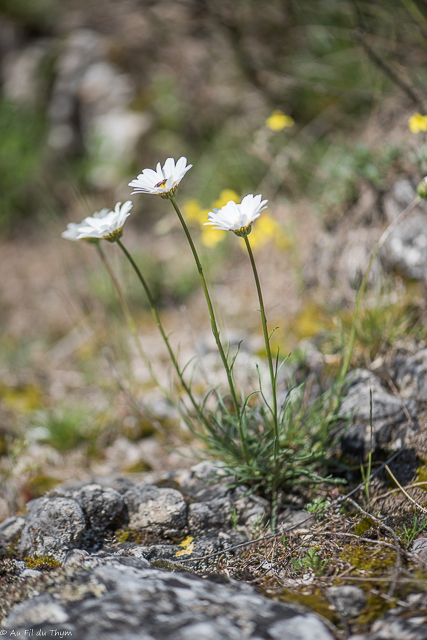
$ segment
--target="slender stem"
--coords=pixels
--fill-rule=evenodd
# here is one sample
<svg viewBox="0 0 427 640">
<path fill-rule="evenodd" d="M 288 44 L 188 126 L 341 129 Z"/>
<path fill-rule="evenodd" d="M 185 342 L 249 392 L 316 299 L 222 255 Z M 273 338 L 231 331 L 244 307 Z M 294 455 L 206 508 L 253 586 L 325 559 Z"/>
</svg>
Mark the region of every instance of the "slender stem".
<svg viewBox="0 0 427 640">
<path fill-rule="evenodd" d="M 107 271 L 116 291 L 122 311 L 124 315 L 130 331 L 134 339 L 138 351 L 141 358 L 147 367 L 154 382 L 165 395 L 170 400 L 170 395 L 167 389 L 159 381 L 147 356 L 142 347 L 138 334 L 136 326 L 124 296 L 123 291 L 118 280 L 113 271 L 110 264 L 105 255 L 100 243 L 98 242 L 96 246 L 99 255 Z"/>
<path fill-rule="evenodd" d="M 277 403 L 277 398 L 276 379 L 271 351 L 264 304 L 261 287 L 255 261 L 248 236 L 244 236 L 246 246 L 250 260 L 254 276 L 260 307 L 262 323 L 265 345 L 269 367 L 273 402 L 272 412 L 274 429 L 274 453 L 275 469 L 272 490 L 272 503 L 271 526 L 273 531 L 275 531 L 277 514 L 277 490 L 279 443 L 278 408 Z"/>
<path fill-rule="evenodd" d="M 276 451 L 278 451 L 278 439 L 279 435 L 278 428 L 278 416 L 277 403 L 276 382 L 268 332 L 267 322 L 261 287 L 255 261 L 248 237 L 247 235 L 244 238 L 248 252 L 254 276 L 259 301 L 264 338 L 269 368 L 273 400 L 273 416 L 276 444 Z"/>
<path fill-rule="evenodd" d="M 245 460 L 248 460 L 247 445 L 244 435 L 242 425 L 239 405 L 231 369 L 226 355 L 220 339 L 220 333 L 217 324 L 212 303 L 201 263 L 189 230 L 177 204 L 173 196 L 170 196 L 169 198 L 177 214 L 183 228 L 193 254 L 201 280 L 205 297 L 209 312 L 211 323 L 212 332 L 214 336 L 227 377 L 228 383 L 234 406 L 235 412 L 238 422 L 239 435 Z"/>
<path fill-rule="evenodd" d="M 174 353 L 172 349 L 168 338 L 161 323 L 153 297 L 147 283 L 138 266 L 131 255 L 120 240 L 118 238 L 117 243 L 131 264 L 141 283 L 147 296 L 152 314 L 166 346 L 173 365 L 176 371 L 180 381 L 198 415 L 205 425 L 208 426 L 207 420 L 194 398 L 190 388 L 185 381 Z"/>
<path fill-rule="evenodd" d="M 339 377 L 339 382 L 338 389 L 341 390 L 344 379 L 348 371 L 354 348 L 357 330 L 361 301 L 365 290 L 370 272 L 376 257 L 379 251 L 395 228 L 411 213 L 421 200 L 419 196 L 416 197 L 395 219 L 385 230 L 376 244 L 372 252 L 370 260 L 357 294 L 355 309 L 346 356 L 343 363 Z"/>
</svg>

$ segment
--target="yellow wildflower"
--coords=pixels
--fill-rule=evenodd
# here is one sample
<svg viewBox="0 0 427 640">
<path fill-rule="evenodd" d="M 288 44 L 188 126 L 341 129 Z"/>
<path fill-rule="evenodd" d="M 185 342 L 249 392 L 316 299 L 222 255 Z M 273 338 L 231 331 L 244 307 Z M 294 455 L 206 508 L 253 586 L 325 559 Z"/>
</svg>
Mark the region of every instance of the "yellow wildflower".
<svg viewBox="0 0 427 640">
<path fill-rule="evenodd" d="M 282 129 L 292 127 L 295 123 L 294 119 L 290 116 L 286 115 L 282 110 L 276 110 L 266 119 L 265 124 L 270 130 L 275 131 L 281 131 Z"/>
<path fill-rule="evenodd" d="M 201 233 L 201 241 L 203 245 L 210 248 L 215 247 L 219 243 L 226 239 L 226 234 L 217 233 L 217 230 L 211 228 L 206 226 L 202 228 Z"/>
<path fill-rule="evenodd" d="M 202 208 L 198 200 L 194 199 L 189 199 L 184 203 L 183 208 L 184 213 L 186 217 L 189 222 L 196 222 L 201 224 L 206 218 L 206 210 Z"/>
<path fill-rule="evenodd" d="M 189 535 L 186 539 L 181 542 L 179 546 L 183 547 L 184 548 L 176 553 L 175 557 L 179 557 L 185 555 L 190 555 L 193 551 L 194 545 L 194 541 L 193 543 L 194 538 L 190 536 Z"/>
<path fill-rule="evenodd" d="M 284 233 L 282 228 L 276 220 L 268 214 L 265 214 L 255 221 L 257 222 L 253 225 L 249 240 L 253 249 L 257 249 L 263 246 L 268 242 L 272 240 L 281 248 L 287 248 L 291 243 L 290 238 Z"/>
<path fill-rule="evenodd" d="M 420 113 L 416 113 L 409 118 L 408 123 L 410 129 L 412 133 L 417 134 L 421 131 L 426 132 L 427 130 L 427 115 L 421 115 Z"/>
<path fill-rule="evenodd" d="M 230 201 L 238 202 L 240 199 L 238 195 L 234 190 L 230 189 L 225 189 L 220 192 L 219 198 L 213 202 L 212 202 L 210 211 L 217 207 L 219 209 L 225 205 Z"/>
</svg>

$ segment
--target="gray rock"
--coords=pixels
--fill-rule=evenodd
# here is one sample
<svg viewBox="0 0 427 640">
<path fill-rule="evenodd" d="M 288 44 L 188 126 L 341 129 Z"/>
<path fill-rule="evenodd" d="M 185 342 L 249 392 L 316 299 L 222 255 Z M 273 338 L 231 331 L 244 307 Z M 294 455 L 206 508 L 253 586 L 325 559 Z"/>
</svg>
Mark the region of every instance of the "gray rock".
<svg viewBox="0 0 427 640">
<path fill-rule="evenodd" d="M 307 511 L 301 510 L 292 510 L 285 514 L 284 520 L 280 522 L 280 526 L 285 530 L 300 525 L 306 529 L 313 525 L 314 519 Z"/>
<path fill-rule="evenodd" d="M 124 500 L 127 506 L 129 515 L 129 527 L 136 529 L 145 529 L 150 533 L 167 537 L 181 537 L 187 525 L 187 506 L 181 493 L 174 489 L 161 489 L 152 485 L 140 484 L 124 493 Z"/>
<path fill-rule="evenodd" d="M 32 569 L 25 569 L 20 575 L 21 578 L 35 578 L 43 575 L 41 571 L 36 570 Z"/>
<path fill-rule="evenodd" d="M 402 398 L 416 398 L 416 401 L 427 402 L 427 349 L 423 349 L 413 355 L 409 356 L 402 354 L 398 354 L 392 364 L 394 372 L 395 383 Z"/>
<path fill-rule="evenodd" d="M 42 557 L 50 554 L 59 560 L 63 560 L 70 549 L 78 547 L 81 543 L 86 526 L 84 514 L 81 508 L 75 500 L 63 498 L 52 498 L 46 497 L 29 502 L 27 506 L 27 514 L 26 521 L 18 547 L 19 552 L 23 555 L 36 556 Z"/>
<path fill-rule="evenodd" d="M 86 485 L 72 494 L 72 498 L 81 506 L 86 519 L 86 527 L 91 530 L 92 534 L 98 537 L 104 535 L 107 530 L 115 530 L 124 523 L 125 515 L 125 504 L 123 498 L 118 492 L 111 488 L 107 487 L 102 487 L 96 483 L 90 485 Z"/>
<path fill-rule="evenodd" d="M 269 635 L 275 640 L 284 640 L 289 638 L 289 640 L 331 640 L 333 637 L 323 623 L 314 614 L 306 614 L 304 615 L 298 615 L 286 620 L 281 621 L 276 623 L 269 628 Z"/>
<path fill-rule="evenodd" d="M 189 526 L 191 531 L 195 533 L 215 528 L 228 529 L 234 526 L 240 531 L 246 534 L 252 533 L 255 524 L 260 522 L 268 514 L 269 508 L 268 501 L 254 495 L 246 495 L 247 487 L 241 487 L 233 490 L 229 489 L 230 479 L 222 468 L 221 463 L 214 461 L 204 461 L 192 467 L 181 483 L 183 493 L 190 503 L 189 510 Z"/>
<path fill-rule="evenodd" d="M 267 500 L 253 494 L 246 495 L 247 487 L 238 487 L 231 494 L 231 499 L 232 513 L 237 516 L 237 521 L 236 526 L 237 530 L 247 535 L 251 535 L 257 527 L 265 520 L 268 515 L 270 510 L 270 506 Z"/>
<path fill-rule="evenodd" d="M 426 565 L 427 563 L 427 538 L 419 538 L 414 541 L 411 549 L 414 560 L 419 563 Z"/>
<path fill-rule="evenodd" d="M 12 561 L 15 566 L 17 573 L 22 574 L 23 571 L 28 570 L 28 568 L 25 562 L 23 561 L 19 561 L 15 559 L 12 560 Z"/>
<path fill-rule="evenodd" d="M 125 555 L 121 551 L 114 553 L 102 552 L 94 554 L 90 554 L 83 550 L 73 550 L 67 554 L 66 558 L 63 565 L 67 570 L 74 571 L 80 569 L 92 570 L 98 567 L 111 566 L 126 566 L 138 569 L 150 569 L 152 565 L 141 555 Z"/>
<path fill-rule="evenodd" d="M 346 376 L 347 388 L 346 394 L 341 404 L 340 414 L 343 419 L 351 419 L 350 426 L 346 428 L 345 424 L 341 423 L 340 429 L 342 433 L 341 446 L 344 452 L 360 455 L 367 452 L 370 446 L 370 390 L 372 389 L 373 448 L 384 448 L 399 436 L 399 429 L 407 423 L 405 409 L 412 415 L 416 415 L 415 404 L 413 400 L 407 401 L 404 406 L 402 400 L 388 393 L 382 386 L 379 378 L 367 370 L 358 369 Z"/>
<path fill-rule="evenodd" d="M 349 585 L 337 587 L 331 587 L 327 589 L 327 593 L 332 600 L 338 612 L 345 617 L 354 617 L 358 616 L 366 605 L 366 597 L 364 591 L 357 587 Z"/>
<path fill-rule="evenodd" d="M 10 52 L 4 62 L 4 70 L 3 72 L 5 80 L 3 88 L 4 95 L 12 101 L 20 105 L 34 107 L 40 97 L 43 85 L 40 70 L 41 64 L 47 53 L 50 45 L 49 41 L 43 39 L 37 41 L 21 50 Z"/>
<path fill-rule="evenodd" d="M 196 502 L 189 505 L 188 514 L 188 522 L 190 530 L 192 533 L 199 533 L 212 528 L 226 527 L 229 528 L 231 523 L 232 505 L 230 497 L 219 497 L 207 502 Z"/>
<path fill-rule="evenodd" d="M 16 541 L 20 536 L 25 525 L 25 518 L 22 516 L 16 516 L 7 519 L 0 524 L 0 535 L 5 541 L 10 543 Z"/>
<path fill-rule="evenodd" d="M 182 548 L 175 545 L 157 545 L 145 546 L 135 545 L 125 550 L 130 554 L 138 558 L 144 558 L 150 562 L 157 560 L 167 559 L 166 560 L 174 559 L 176 555 Z"/>
<path fill-rule="evenodd" d="M 117 555 L 108 555 L 100 558 L 102 565 L 114 566 L 121 565 L 138 569 L 150 569 L 151 566 L 149 561 L 141 557 L 132 557 Z M 96 556 L 92 556 L 91 559 L 97 558 Z"/>
<path fill-rule="evenodd" d="M 51 124 L 49 143 L 55 149 L 65 152 L 80 148 L 84 146 L 91 160 L 88 178 L 96 188 L 113 188 L 122 176 L 123 167 L 132 157 L 139 139 L 151 127 L 151 119 L 147 114 L 135 112 L 130 106 L 136 91 L 134 80 L 130 74 L 126 73 L 108 58 L 109 40 L 97 32 L 87 29 L 80 29 L 70 33 L 64 41 L 55 66 L 55 76 L 49 109 Z M 75 113 L 79 113 L 79 121 L 80 127 L 76 126 Z"/>
<path fill-rule="evenodd" d="M 4 626 L 9 627 L 19 627 L 23 625 L 41 625 L 47 622 L 53 624 L 66 622 L 68 619 L 68 615 L 62 605 L 50 595 L 41 595 L 25 601 L 14 608 L 5 621 Z"/>
<path fill-rule="evenodd" d="M 35 635 L 38 628 L 47 628 L 48 623 L 58 628 L 62 624 L 73 630 L 73 637 L 83 640 L 98 640 L 103 637 L 112 640 L 165 640 L 201 640 L 281 640 L 285 638 L 305 640 L 332 640 L 332 636 L 325 624 L 315 614 L 308 614 L 297 605 L 274 602 L 259 595 L 250 586 L 233 582 L 225 585 L 202 579 L 187 573 L 167 573 L 152 569 L 139 569 L 127 566 L 99 566 L 92 571 L 75 568 L 73 579 L 67 582 L 67 597 L 62 599 L 62 605 L 54 599 L 53 595 L 60 596 L 61 588 L 56 594 L 29 599 L 13 608 L 4 624 L 5 630 L 31 624 Z M 83 588 L 88 582 L 96 592 L 96 596 L 88 589 Z"/>
<path fill-rule="evenodd" d="M 90 558 L 90 554 L 84 550 L 74 549 L 67 554 L 63 563 L 63 567 L 81 566 L 86 559 Z"/>
<path fill-rule="evenodd" d="M 386 267 L 394 269 L 412 279 L 427 282 L 427 232 L 426 205 L 422 202 L 406 219 L 399 224 L 389 237 L 381 251 L 382 262 Z M 414 188 L 408 180 L 399 180 L 394 186 L 389 196 L 385 198 L 385 210 L 390 223 L 409 205 L 416 195 Z"/>
<path fill-rule="evenodd" d="M 373 625 L 370 633 L 365 636 L 366 640 L 427 640 L 427 625 L 425 616 L 417 617 L 406 619 L 396 618 L 389 616 L 377 621 Z"/>
<path fill-rule="evenodd" d="M 182 492 L 194 502 L 207 502 L 213 499 L 225 497 L 229 491 L 228 486 L 230 479 L 226 476 L 221 463 L 213 461 L 203 461 L 191 467 L 189 474 L 185 477 L 182 483 Z"/>
</svg>

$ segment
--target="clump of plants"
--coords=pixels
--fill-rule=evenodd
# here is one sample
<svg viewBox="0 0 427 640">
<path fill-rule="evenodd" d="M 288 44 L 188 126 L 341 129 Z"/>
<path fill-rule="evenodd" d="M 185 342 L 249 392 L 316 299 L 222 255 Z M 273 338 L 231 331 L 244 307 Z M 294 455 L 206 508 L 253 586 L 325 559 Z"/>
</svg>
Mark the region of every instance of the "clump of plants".
<svg viewBox="0 0 427 640">
<path fill-rule="evenodd" d="M 208 455 L 220 460 L 232 486 L 243 485 L 268 497 L 271 503 L 271 528 L 276 529 L 279 493 L 298 486 L 336 480 L 325 476 L 322 467 L 329 442 L 330 427 L 339 418 L 339 399 L 353 350 L 361 301 L 369 272 L 378 251 L 396 225 L 413 210 L 420 200 L 420 196 L 388 227 L 375 247 L 357 298 L 355 315 L 337 383 L 316 401 L 306 397 L 303 384 L 296 387 L 289 386 L 287 393 L 278 396 L 278 377 L 285 360 L 271 347 L 271 339 L 275 329 L 268 326 L 261 285 L 250 238 L 253 226 L 267 207 L 267 201 L 260 195 L 247 194 L 239 203 L 232 199 L 208 212 L 205 225 L 220 233 L 230 231 L 239 239 L 246 251 L 259 302 L 259 311 L 269 376 L 268 385 L 263 381 L 258 367 L 258 388 L 247 393 L 237 388 L 234 371 L 240 345 L 233 353 L 221 333 L 218 319 L 200 257 L 187 222 L 176 200 L 178 186 L 191 167 L 184 156 L 177 161 L 169 157 L 163 166 L 159 162 L 155 170 L 147 168 L 135 179 L 130 182 L 134 194 L 157 195 L 170 202 L 183 229 L 200 278 L 209 314 L 211 328 L 227 381 L 227 392 L 218 385 L 211 388 L 201 400 L 193 390 L 192 380 L 196 363 L 181 364 L 162 323 L 155 299 L 145 276 L 122 240 L 124 226 L 131 213 L 133 202 L 117 203 L 114 210 L 104 209 L 76 224 L 71 222 L 62 237 L 74 241 L 83 240 L 96 246 L 104 263 L 108 264 L 101 240 L 117 244 L 131 265 L 142 287 L 179 382 L 174 391 L 176 401 L 183 419 L 195 435 L 203 441 Z M 132 324 L 120 284 L 109 267 L 118 296 L 123 303 L 126 319 Z M 151 372 L 155 375 L 151 364 L 147 362 Z M 165 389 L 165 393 L 171 398 L 171 392 Z"/>
</svg>

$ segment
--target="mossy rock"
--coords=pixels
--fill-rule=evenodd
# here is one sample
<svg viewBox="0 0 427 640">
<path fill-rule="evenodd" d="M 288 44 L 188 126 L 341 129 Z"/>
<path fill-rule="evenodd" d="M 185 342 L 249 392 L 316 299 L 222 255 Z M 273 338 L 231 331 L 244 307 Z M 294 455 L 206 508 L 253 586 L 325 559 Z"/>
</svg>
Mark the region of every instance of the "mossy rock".
<svg viewBox="0 0 427 640">
<path fill-rule="evenodd" d="M 357 523 L 355 527 L 355 531 L 356 535 L 361 536 L 362 536 L 375 524 L 373 520 L 368 517 L 364 517 L 361 521 Z"/>
<path fill-rule="evenodd" d="M 36 556 L 32 557 L 27 557 L 23 559 L 29 569 L 33 569 L 45 572 L 51 571 L 57 568 L 62 566 L 62 564 L 52 556 L 44 556 L 42 557 Z"/>
<path fill-rule="evenodd" d="M 329 602 L 320 589 L 315 589 L 313 593 L 304 593 L 292 591 L 288 589 L 283 589 L 277 598 L 277 592 L 274 597 L 282 602 L 285 602 L 295 604 L 299 604 L 318 614 L 327 619 L 334 624 L 339 623 L 339 618 Z"/>
</svg>

